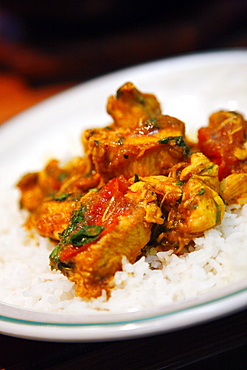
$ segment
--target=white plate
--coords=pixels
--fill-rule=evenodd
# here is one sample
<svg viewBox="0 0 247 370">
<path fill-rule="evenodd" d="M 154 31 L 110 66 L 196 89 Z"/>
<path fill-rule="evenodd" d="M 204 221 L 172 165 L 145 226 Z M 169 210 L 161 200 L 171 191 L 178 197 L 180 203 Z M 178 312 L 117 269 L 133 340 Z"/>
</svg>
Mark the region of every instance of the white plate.
<svg viewBox="0 0 247 370">
<path fill-rule="evenodd" d="M 80 154 L 80 135 L 84 129 L 108 124 L 110 119 L 105 112 L 106 98 L 125 82 L 132 81 L 141 91 L 154 93 L 161 103 L 163 112 L 176 117 L 186 122 L 187 130 L 192 132 L 206 123 L 210 114 L 218 109 L 235 110 L 247 115 L 247 50 L 235 50 L 189 55 L 150 63 L 131 68 L 101 77 L 78 86 L 54 97 L 26 111 L 7 122 L 0 129 L 0 182 L 2 187 L 16 181 L 16 167 L 19 174 L 37 170 L 37 160 L 44 164 L 46 153 L 57 158 L 71 155 Z M 0 303 L 0 333 L 27 338 L 55 341 L 90 341 L 128 338 L 165 332 L 196 324 L 231 313 L 247 306 L 247 280 L 189 301 L 132 313 L 82 316 L 45 313 L 20 308 Z"/>
</svg>

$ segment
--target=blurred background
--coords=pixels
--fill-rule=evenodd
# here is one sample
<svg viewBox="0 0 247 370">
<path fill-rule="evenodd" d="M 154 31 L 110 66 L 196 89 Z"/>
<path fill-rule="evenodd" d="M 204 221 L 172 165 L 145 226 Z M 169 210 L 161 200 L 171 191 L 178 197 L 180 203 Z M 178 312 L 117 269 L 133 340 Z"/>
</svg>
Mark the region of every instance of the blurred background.
<svg viewBox="0 0 247 370">
<path fill-rule="evenodd" d="M 247 0 L 188 0 L 183 2 L 175 0 L 154 1 L 128 0 L 123 1 L 111 0 L 46 0 L 40 1 L 20 0 L 0 0 L 0 123 L 13 115 L 33 104 L 68 87 L 100 75 L 129 66 L 158 59 L 189 53 L 215 49 L 243 47 L 247 47 Z"/>
</svg>

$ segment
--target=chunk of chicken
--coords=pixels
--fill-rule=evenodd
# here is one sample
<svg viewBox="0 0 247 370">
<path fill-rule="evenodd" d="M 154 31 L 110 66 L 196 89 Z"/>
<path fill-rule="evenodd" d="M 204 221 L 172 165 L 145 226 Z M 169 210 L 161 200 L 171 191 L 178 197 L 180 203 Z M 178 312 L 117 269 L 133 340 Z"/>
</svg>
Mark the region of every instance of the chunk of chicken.
<svg viewBox="0 0 247 370">
<path fill-rule="evenodd" d="M 129 186 L 129 183 L 122 177 L 109 180 L 108 184 L 97 193 L 92 194 L 91 198 L 88 204 L 82 201 L 83 207 L 75 215 L 74 220 L 65 231 L 63 238 L 50 256 L 52 268 L 60 269 L 70 280 L 76 283 L 76 294 L 87 299 L 100 296 L 103 289 L 109 291 L 109 283 L 116 271 L 121 269 L 123 255 L 132 263 L 135 262 L 142 249 L 150 239 L 152 223 L 158 221 L 162 223 L 161 211 L 157 205 L 157 200 L 152 188 L 147 184 Z"/>
<path fill-rule="evenodd" d="M 170 191 L 164 193 L 164 199 L 161 203 L 163 213 L 168 215 L 164 224 L 160 229 L 156 230 L 157 238 L 160 248 L 173 248 L 178 253 L 195 238 L 201 236 L 204 232 L 217 225 L 222 221 L 225 210 L 225 206 L 223 201 L 219 194 L 218 166 L 209 161 L 202 153 L 193 153 L 188 164 L 184 164 L 178 175 L 177 180 L 173 168 L 170 175 L 175 176 L 170 178 Z M 162 182 L 159 178 L 159 184 L 162 190 Z M 163 180 L 165 183 L 167 180 Z M 177 168 L 176 164 L 174 167 Z"/>
<path fill-rule="evenodd" d="M 26 174 L 18 181 L 17 186 L 21 192 L 20 201 L 19 200 L 20 205 L 20 209 L 21 208 L 27 209 L 30 213 L 36 210 L 42 202 L 44 197 L 43 191 L 41 189 L 38 183 L 39 175 L 38 171 L 35 173 L 28 173 Z"/>
<path fill-rule="evenodd" d="M 191 155 L 190 161 L 186 167 L 182 169 L 179 178 L 180 181 L 185 181 L 192 177 L 197 179 L 201 181 L 214 190 L 218 193 L 219 189 L 218 166 L 212 162 L 201 152 L 198 152 Z"/>
<path fill-rule="evenodd" d="M 184 128 L 184 123 L 177 119 L 166 115 L 162 115 L 141 123 L 136 129 L 127 134 L 120 130 L 99 129 L 97 130 L 88 130 L 84 133 L 83 140 L 87 154 L 90 157 L 96 172 L 100 174 L 105 184 L 110 178 L 122 175 L 127 178 L 130 178 L 136 174 L 143 176 L 167 174 L 172 166 L 176 163 L 186 160 L 189 152 L 189 148 L 185 143 L 183 139 L 185 133 Z"/>
<path fill-rule="evenodd" d="M 83 158 L 79 157 L 74 158 L 62 167 L 59 166 L 58 160 L 51 159 L 42 171 L 34 173 L 29 173 L 23 176 L 17 184 L 17 186 L 21 191 L 20 205 L 32 213 L 38 211 L 40 216 L 42 211 L 37 209 L 41 206 L 43 201 L 53 200 L 55 198 L 58 200 L 64 199 L 71 194 L 85 194 L 89 189 L 98 187 L 100 180 L 100 175 L 90 170 L 91 166 L 87 157 Z M 45 209 L 48 210 L 47 203 Z"/>
<path fill-rule="evenodd" d="M 107 107 L 107 111 L 112 117 L 114 121 L 114 126 L 118 128 L 122 127 L 131 130 L 135 128 L 142 122 L 161 114 L 161 110 L 160 105 L 157 99 L 154 95 L 150 94 L 141 93 L 131 82 L 128 82 L 117 90 L 116 96 L 110 96 L 108 100 Z"/>
<path fill-rule="evenodd" d="M 67 172 L 59 168 L 57 160 L 50 160 L 42 171 L 34 173 L 29 173 L 23 176 L 17 184 L 17 186 L 21 191 L 21 197 L 20 201 L 21 207 L 26 209 L 32 212 L 41 204 L 45 196 L 56 193 L 60 188 L 63 178 L 67 176 Z"/>
<path fill-rule="evenodd" d="M 247 204 L 247 173 L 233 173 L 221 181 L 220 186 L 220 194 L 223 199 L 224 199 L 225 203 L 229 205 L 232 204 Z"/>
<path fill-rule="evenodd" d="M 65 228 L 67 228 L 71 218 L 73 210 L 78 206 L 78 201 L 69 199 L 63 199 L 62 197 L 58 197 L 53 200 L 48 199 L 43 201 L 35 211 L 36 212 L 31 213 L 27 221 L 26 225 L 28 229 L 34 228 L 41 236 L 50 238 L 56 240 L 60 240 L 61 234 Z"/>
<path fill-rule="evenodd" d="M 164 223 L 157 224 L 153 229 L 149 245 L 158 246 L 160 250 L 173 248 L 176 253 L 178 253 L 195 238 L 203 235 L 204 232 L 217 225 L 221 222 L 224 215 L 225 208 L 224 203 L 218 193 L 219 191 L 218 166 L 210 161 L 201 152 L 192 154 L 188 163 L 184 162 L 174 166 L 171 170 L 168 176 L 157 176 L 139 177 L 139 182 L 132 186 L 136 186 L 141 182 L 148 183 L 153 189 L 157 196 L 158 202 L 163 214 Z"/>
<path fill-rule="evenodd" d="M 182 187 L 177 183 L 177 179 L 170 177 L 158 175 L 156 176 L 138 177 L 139 181 L 135 183 L 132 187 L 136 187 L 142 182 L 143 182 L 151 186 L 157 197 L 159 204 L 163 211 L 163 218 L 165 219 L 167 212 L 170 208 L 175 206 L 179 203 L 182 196 Z M 134 179 L 130 179 L 130 181 L 134 181 Z M 160 224 L 160 221 L 155 223 Z"/>
<path fill-rule="evenodd" d="M 191 235 L 192 238 L 199 235 L 222 222 L 225 209 L 224 203 L 218 193 L 197 178 L 191 177 L 185 185 L 183 191 L 182 203 L 178 207 L 178 212 L 180 213 L 181 217 L 178 228 L 180 233 L 180 239 L 185 234 Z"/>
</svg>

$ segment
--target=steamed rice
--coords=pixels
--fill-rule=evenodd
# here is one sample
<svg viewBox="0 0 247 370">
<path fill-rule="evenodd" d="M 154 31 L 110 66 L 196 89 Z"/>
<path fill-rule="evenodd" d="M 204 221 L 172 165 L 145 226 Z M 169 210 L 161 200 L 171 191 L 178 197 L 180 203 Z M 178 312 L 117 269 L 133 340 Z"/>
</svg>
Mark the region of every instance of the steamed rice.
<svg viewBox="0 0 247 370">
<path fill-rule="evenodd" d="M 116 286 L 112 291 L 111 297 L 108 301 L 104 292 L 101 297 L 87 302 L 75 296 L 74 284 L 59 272 L 51 271 L 49 267 L 49 255 L 54 247 L 49 241 L 36 234 L 30 237 L 22 226 L 26 218 L 26 213 L 19 210 L 18 205 L 18 191 L 14 189 L 1 190 L 0 197 L 0 301 L 10 304 L 42 311 L 70 313 L 93 313 L 109 311 L 114 312 L 129 312 L 161 305 L 165 305 L 193 298 L 247 278 L 247 214 L 247 206 L 229 206 L 221 225 L 205 233 L 205 237 L 197 238 L 195 246 L 180 256 L 168 252 L 152 253 L 146 259 L 142 258 L 133 265 L 123 258 L 123 270 L 115 274 L 114 281 Z"/>
</svg>

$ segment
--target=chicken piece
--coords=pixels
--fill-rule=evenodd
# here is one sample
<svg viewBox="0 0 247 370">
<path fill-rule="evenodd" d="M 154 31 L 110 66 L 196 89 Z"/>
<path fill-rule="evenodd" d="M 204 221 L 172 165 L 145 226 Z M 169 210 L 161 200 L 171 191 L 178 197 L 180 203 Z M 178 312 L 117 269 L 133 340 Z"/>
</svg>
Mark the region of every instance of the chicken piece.
<svg viewBox="0 0 247 370">
<path fill-rule="evenodd" d="M 16 186 L 21 190 L 20 203 L 20 208 L 22 208 L 26 209 L 30 212 L 31 212 L 35 211 L 42 202 L 44 195 L 38 183 L 39 173 L 37 172 L 35 173 L 28 173 L 23 176 L 19 181 Z"/>
<path fill-rule="evenodd" d="M 128 188 L 128 192 L 126 193 L 125 198 L 130 200 L 134 198 L 136 203 L 141 206 L 145 209 L 145 221 L 150 223 L 163 224 L 164 222 L 163 216 L 160 208 L 158 205 L 157 193 L 154 190 L 154 186 L 150 181 L 146 182 L 140 181 L 136 181 Z"/>
<path fill-rule="evenodd" d="M 29 229 L 34 228 L 41 236 L 50 238 L 51 239 L 59 241 L 61 237 L 61 234 L 65 228 L 67 228 L 71 218 L 73 210 L 78 206 L 78 201 L 80 198 L 77 199 L 73 196 L 65 195 L 54 197 L 51 201 L 51 199 L 44 200 L 35 211 L 36 212 L 31 213 L 27 221 L 26 226 Z"/>
<path fill-rule="evenodd" d="M 224 203 L 218 193 L 219 191 L 218 166 L 210 161 L 201 152 L 192 154 L 188 163 L 184 162 L 176 165 L 170 171 L 169 176 L 158 176 L 138 177 L 139 182 L 134 185 L 144 182 L 150 185 L 157 196 L 158 204 L 162 211 L 163 215 L 164 223 L 156 223 L 153 228 L 151 238 L 149 245 L 156 246 L 160 250 L 173 248 L 176 253 L 178 253 L 195 238 L 201 236 L 207 230 L 219 224 L 223 217 L 225 209 Z M 133 182 L 134 178 L 129 181 Z"/>
<path fill-rule="evenodd" d="M 25 174 L 17 184 L 17 186 L 21 191 L 21 197 L 20 201 L 21 207 L 26 209 L 32 212 L 40 205 L 44 197 L 49 194 L 53 194 L 59 190 L 62 180 L 66 175 L 67 177 L 66 171 L 59 169 L 57 160 L 50 160 L 45 167 L 41 172 L 31 173 Z"/>
<path fill-rule="evenodd" d="M 247 204 L 247 173 L 233 173 L 221 181 L 220 186 L 220 194 L 226 204 L 230 205 L 231 204 Z"/>
<path fill-rule="evenodd" d="M 141 182 L 143 182 L 147 183 L 152 187 L 154 192 L 156 193 L 159 203 L 160 207 L 164 207 L 165 206 L 169 208 L 175 206 L 180 200 L 182 196 L 182 187 L 178 185 L 177 181 L 178 180 L 171 177 L 157 175 L 157 176 L 138 177 L 139 182 L 135 184 L 137 184 Z M 130 179 L 131 182 L 134 182 L 134 179 Z"/>
<path fill-rule="evenodd" d="M 208 186 L 203 182 L 197 179 L 192 177 L 188 181 L 184 187 L 182 201 L 178 208 L 183 220 L 186 221 L 180 225 L 179 230 L 184 234 L 198 235 L 221 223 L 224 214 L 225 208 L 224 203 L 218 193 Z"/>
<path fill-rule="evenodd" d="M 209 126 L 200 128 L 198 132 L 199 146 L 200 150 L 213 162 L 219 165 L 219 178 L 221 180 L 234 172 L 247 172 L 247 123 L 241 114 L 234 112 L 220 111 L 211 115 L 209 121 Z"/>
<path fill-rule="evenodd" d="M 89 189 L 97 187 L 100 181 L 100 176 L 94 171 L 90 171 L 90 164 L 88 158 L 76 157 L 61 168 L 59 164 L 58 160 L 53 159 L 49 161 L 42 171 L 34 173 L 29 173 L 23 176 L 17 184 L 17 187 L 20 189 L 21 193 L 20 203 L 21 207 L 26 209 L 30 212 L 36 212 L 39 207 L 42 203 L 44 199 L 56 197 L 57 199 L 67 197 L 65 196 L 72 193 L 75 194 L 85 194 Z"/>
<path fill-rule="evenodd" d="M 136 174 L 143 176 L 167 174 L 172 166 L 181 161 L 187 160 L 189 149 L 183 139 L 185 132 L 184 127 L 184 123 L 175 118 L 166 115 L 162 115 L 141 123 L 137 128 L 130 133 L 126 134 L 121 130 L 102 129 L 88 130 L 84 133 L 83 140 L 87 154 L 90 158 L 94 166 L 96 172 L 100 174 L 104 184 L 111 178 L 122 175 L 128 179 L 132 177 Z"/>
<path fill-rule="evenodd" d="M 50 255 L 52 269 L 58 269 L 72 281 L 76 283 L 76 294 L 87 299 L 95 298 L 101 295 L 103 289 L 109 293 L 109 283 L 116 271 L 121 270 L 123 255 L 133 264 L 140 254 L 142 249 L 150 239 L 152 222 L 156 221 L 163 222 L 160 209 L 157 205 L 157 200 L 152 188 L 147 184 L 129 186 L 128 181 L 121 177 L 110 180 L 107 185 L 97 193 L 91 193 L 91 199 L 85 202 L 83 197 L 80 208 L 74 211 L 69 227 L 64 231 L 62 240 Z"/>
<path fill-rule="evenodd" d="M 160 105 L 155 96 L 151 94 L 140 93 L 132 83 L 128 82 L 117 90 L 116 96 L 110 96 L 108 100 L 107 107 L 107 111 L 112 117 L 114 121 L 114 126 L 118 128 L 122 127 L 127 128 L 132 130 L 138 126 L 142 122 L 161 114 L 161 110 Z"/>
<path fill-rule="evenodd" d="M 30 215 L 25 225 L 29 229 L 34 228 L 41 235 L 56 240 L 60 240 L 60 233 L 68 226 L 72 213 L 81 197 L 87 193 L 89 189 L 95 188 L 99 185 L 100 177 L 96 172 L 84 173 L 88 168 L 89 163 L 87 159 L 76 157 L 65 165 L 64 167 L 60 168 L 57 160 L 51 160 L 41 172 L 34 173 L 30 173 L 22 177 L 17 185 L 21 191 L 21 206 L 29 211 Z"/>
<path fill-rule="evenodd" d="M 160 249 L 165 248 L 173 248 L 178 253 L 196 237 L 202 236 L 204 232 L 221 223 L 225 210 L 225 205 L 218 193 L 219 189 L 218 170 L 218 166 L 209 161 L 202 153 L 193 153 L 187 166 L 184 165 L 177 179 L 172 177 L 173 181 L 171 183 L 173 187 L 177 186 L 179 190 L 171 190 L 170 195 L 161 202 L 161 206 L 163 213 L 167 215 L 164 225 L 156 231 L 158 243 L 160 244 Z M 171 172 L 174 177 L 174 168 Z"/>
<path fill-rule="evenodd" d="M 190 178 L 183 188 L 183 195 L 181 203 L 176 207 L 171 208 L 164 226 L 167 229 L 159 235 L 158 239 L 159 249 L 162 250 L 163 248 L 168 249 L 173 248 L 176 253 L 178 253 L 195 238 L 202 236 L 204 232 L 212 228 L 221 223 L 225 209 L 224 203 L 218 193 L 198 180 Z"/>
<path fill-rule="evenodd" d="M 41 204 L 45 196 L 56 193 L 60 188 L 63 178 L 67 176 L 66 171 L 59 169 L 57 160 L 50 160 L 42 171 L 34 173 L 29 173 L 23 176 L 17 184 L 17 186 L 21 191 L 21 197 L 20 201 L 21 207 L 26 209 L 31 212 L 35 211 L 37 207 Z"/>
<path fill-rule="evenodd" d="M 38 183 L 38 184 L 42 191 L 45 196 L 50 194 L 54 194 L 59 190 L 61 185 L 63 181 L 68 175 L 68 171 L 65 170 L 59 167 L 59 163 L 58 160 L 52 159 L 47 164 L 43 170 L 39 172 Z"/>
<path fill-rule="evenodd" d="M 179 178 L 180 181 L 185 181 L 191 177 L 198 179 L 217 192 L 219 192 L 218 166 L 213 163 L 201 152 L 198 152 L 191 155 L 190 159 L 190 163 L 181 171 Z"/>
<path fill-rule="evenodd" d="M 61 186 L 61 187 L 58 193 L 56 193 L 57 197 L 60 193 L 61 195 L 66 194 L 85 194 L 91 189 L 93 189 L 98 188 L 100 181 L 100 175 L 94 171 L 90 172 L 92 173 L 83 174 L 79 173 L 68 177 Z"/>
</svg>

